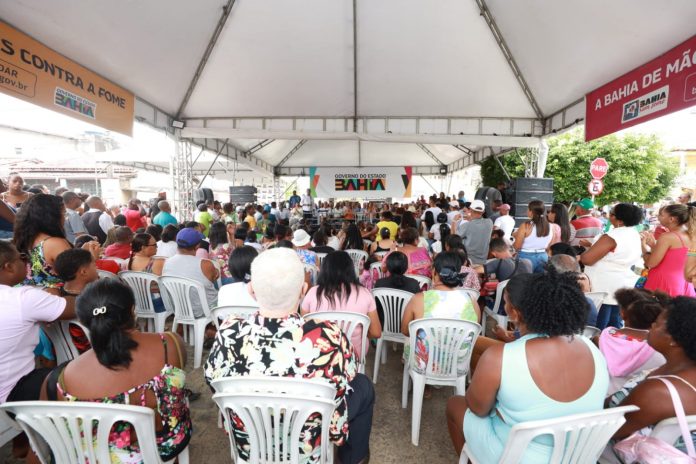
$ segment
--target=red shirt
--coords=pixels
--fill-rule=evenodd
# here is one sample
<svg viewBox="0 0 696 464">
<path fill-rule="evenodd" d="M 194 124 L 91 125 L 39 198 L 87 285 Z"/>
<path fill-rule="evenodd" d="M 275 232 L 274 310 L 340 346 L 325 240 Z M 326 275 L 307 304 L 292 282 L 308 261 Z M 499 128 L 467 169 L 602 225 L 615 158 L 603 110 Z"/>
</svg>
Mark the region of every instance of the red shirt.
<svg viewBox="0 0 696 464">
<path fill-rule="evenodd" d="M 100 270 L 107 271 L 116 274 L 121 271 L 120 267 L 115 261 L 108 259 L 97 259 L 96 262 L 96 267 Z"/>
<path fill-rule="evenodd" d="M 116 257 L 122 259 L 129 259 L 131 254 L 131 247 L 130 243 L 116 243 L 108 246 L 104 251 L 104 256 L 109 257 Z"/>
<path fill-rule="evenodd" d="M 146 227 L 146 223 L 144 220 L 144 216 L 141 217 L 140 210 L 133 210 L 127 209 L 123 214 L 126 218 L 126 222 L 128 227 L 135 233 L 139 228 Z"/>
</svg>

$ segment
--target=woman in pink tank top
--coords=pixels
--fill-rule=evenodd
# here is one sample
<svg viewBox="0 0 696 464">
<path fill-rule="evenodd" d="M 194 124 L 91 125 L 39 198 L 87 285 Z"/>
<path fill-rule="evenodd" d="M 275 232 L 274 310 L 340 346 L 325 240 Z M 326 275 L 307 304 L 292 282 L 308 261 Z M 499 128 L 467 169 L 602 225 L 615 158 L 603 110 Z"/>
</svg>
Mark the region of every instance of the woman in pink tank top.
<svg viewBox="0 0 696 464">
<path fill-rule="evenodd" d="M 661 225 L 669 230 L 661 235 L 656 241 L 651 234 L 646 233 L 642 234 L 643 257 L 646 267 L 650 269 L 644 288 L 650 290 L 660 290 L 673 297 L 680 296 L 695 297 L 696 293 L 692 284 L 684 278 L 684 271 L 688 251 L 693 245 L 685 230 L 685 226 L 693 228 L 696 223 L 696 208 L 678 204 L 667 206 L 661 209 L 658 218 Z"/>
</svg>

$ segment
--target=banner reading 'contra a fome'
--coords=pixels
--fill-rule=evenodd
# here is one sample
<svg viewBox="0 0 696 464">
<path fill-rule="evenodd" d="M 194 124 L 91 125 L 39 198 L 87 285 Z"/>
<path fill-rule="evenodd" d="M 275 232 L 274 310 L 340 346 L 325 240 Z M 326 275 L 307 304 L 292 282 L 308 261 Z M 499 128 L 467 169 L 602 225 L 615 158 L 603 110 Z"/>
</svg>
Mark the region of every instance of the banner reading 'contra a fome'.
<svg viewBox="0 0 696 464">
<path fill-rule="evenodd" d="M 5 23 L 0 20 L 0 92 L 13 96 L 54 111 L 127 135 L 132 135 L 134 112 L 134 95 L 126 90 L 72 61 Z"/>
<path fill-rule="evenodd" d="M 326 198 L 353 198 L 376 199 L 392 197 L 400 198 L 411 197 L 412 167 L 385 167 L 363 168 L 339 167 L 311 167 L 310 171 L 311 193 L 313 197 Z"/>
</svg>

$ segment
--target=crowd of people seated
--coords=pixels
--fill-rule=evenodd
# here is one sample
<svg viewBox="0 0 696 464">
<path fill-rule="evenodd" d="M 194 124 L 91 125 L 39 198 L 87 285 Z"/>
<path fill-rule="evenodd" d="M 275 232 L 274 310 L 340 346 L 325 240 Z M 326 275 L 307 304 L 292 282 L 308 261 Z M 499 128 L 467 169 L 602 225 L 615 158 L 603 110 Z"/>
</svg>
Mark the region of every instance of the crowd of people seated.
<svg viewBox="0 0 696 464">
<path fill-rule="evenodd" d="M 188 403 L 196 398 L 186 387 L 186 345 L 178 332 L 150 333 L 138 330 L 133 289 L 116 278 L 99 278 L 99 273 L 129 271 L 187 278 L 201 284 L 206 301 L 193 300 L 193 314 L 200 318 L 219 305 L 259 308 L 249 316 L 228 317 L 218 327 L 208 325 L 204 347 L 210 350 L 203 369 L 206 382 L 232 376 L 286 376 L 327 379 L 336 389 L 336 409 L 331 419 L 330 436 L 342 464 L 368 461 L 375 393 L 371 380 L 356 371 L 364 351 L 362 327 L 346 338 L 337 325 L 303 317 L 311 313 L 329 311 L 352 312 L 369 317 L 368 340 L 381 338 L 384 314 L 371 288 L 399 289 L 413 295 L 404 309 L 400 330 L 408 337 L 410 321 L 432 318 L 458 319 L 481 324 L 483 311 L 492 311 L 497 293 L 502 301 L 497 311 L 509 321 L 502 326 L 491 317 L 473 347 L 470 365 L 466 346 L 460 347 L 458 372 L 474 372 L 465 397 L 451 397 L 444 420 L 458 454 L 465 443 L 481 463 L 497 461 L 512 427 L 518 423 L 625 405 L 639 406 L 614 436 L 614 443 L 635 433 L 646 434 L 661 420 L 675 415 L 666 381 L 676 389 L 687 414 L 696 414 L 696 303 L 693 282 L 696 272 L 696 213 L 691 205 L 673 204 L 660 208 L 658 229 L 646 229 L 641 208 L 624 202 L 611 206 L 606 225 L 594 214 L 595 206 L 589 198 L 578 202 L 573 221 L 565 204 L 531 201 L 526 218 L 515 231 L 508 205 L 499 200 L 466 202 L 462 194 L 418 199 L 410 204 L 321 203 L 315 212 L 311 198 L 293 196 L 288 204 L 250 205 L 243 207 L 215 202 L 198 204 L 193 221 L 183 221 L 164 198 L 150 206 L 134 199 L 121 208 L 107 208 L 102 199 L 64 191 L 59 194 L 24 192 L 21 176 L 12 174 L 1 206 L 11 212 L 11 232 L 0 239 L 0 297 L 7 309 L 0 313 L 0 401 L 45 400 L 137 404 L 154 409 L 157 443 L 162 460 L 173 459 L 195 438 Z M 59 320 L 73 321 L 69 333 L 81 356 L 59 366 L 44 326 Z M 137 438 L 126 423 L 113 429 L 110 442 L 116 462 L 138 462 Z M 307 462 L 317 461 L 320 426 L 316 420 L 304 424 L 302 453 Z M 527 449 L 524 462 L 550 462 L 551 441 L 539 437 Z M 248 429 L 236 415 L 231 422 L 240 457 L 248 456 Z M 427 355 L 427 337 L 418 335 L 415 365 L 422 368 Z M 150 287 L 155 312 L 167 311 L 160 287 Z M 24 436 L 14 440 L 17 453 L 36 463 Z M 599 329 L 593 339 L 581 335 L 589 325 Z"/>
</svg>

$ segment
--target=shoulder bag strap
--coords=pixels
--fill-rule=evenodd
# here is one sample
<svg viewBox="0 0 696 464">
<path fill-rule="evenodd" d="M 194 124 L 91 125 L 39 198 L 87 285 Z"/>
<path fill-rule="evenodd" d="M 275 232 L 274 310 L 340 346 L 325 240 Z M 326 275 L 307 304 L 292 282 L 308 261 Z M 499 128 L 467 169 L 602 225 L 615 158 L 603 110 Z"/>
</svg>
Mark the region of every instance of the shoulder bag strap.
<svg viewBox="0 0 696 464">
<path fill-rule="evenodd" d="M 178 341 L 176 336 L 171 332 L 167 332 L 166 334 L 165 332 L 165 337 L 166 337 L 173 341 L 174 346 L 175 345 L 177 353 L 178 358 L 182 369 L 183 369 L 185 363 L 182 355 L 181 348 Z"/>
<path fill-rule="evenodd" d="M 62 373 L 67 365 L 69 361 L 66 361 L 52 370 L 47 377 L 46 386 L 47 398 L 51 401 L 57 401 L 57 384 Z"/>
<path fill-rule="evenodd" d="M 660 377 L 652 377 L 658 379 L 663 382 L 669 391 L 673 404 L 676 416 L 678 420 L 687 451 L 688 455 L 692 458 L 696 457 L 696 452 L 688 425 L 686 419 L 685 413 L 681 399 L 674 385 L 667 379 Z"/>
</svg>

